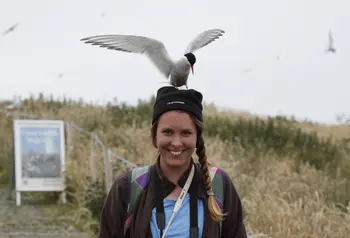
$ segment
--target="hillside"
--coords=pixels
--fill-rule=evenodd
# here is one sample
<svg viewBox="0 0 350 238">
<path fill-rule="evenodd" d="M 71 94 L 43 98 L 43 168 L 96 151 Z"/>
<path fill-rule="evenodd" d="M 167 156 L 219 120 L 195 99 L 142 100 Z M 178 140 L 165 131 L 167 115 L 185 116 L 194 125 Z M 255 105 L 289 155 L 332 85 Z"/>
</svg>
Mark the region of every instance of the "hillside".
<svg viewBox="0 0 350 238">
<path fill-rule="evenodd" d="M 331 126 L 298 121 L 285 117 L 261 118 L 245 113 L 236 113 L 218 110 L 214 105 L 206 105 L 204 110 L 205 140 L 209 160 L 213 165 L 222 167 L 229 173 L 242 199 L 247 229 L 249 233 L 264 233 L 276 238 L 287 237 L 346 237 L 350 231 L 349 199 L 350 195 L 350 127 L 346 125 Z M 156 152 L 150 142 L 150 122 L 154 97 L 147 101 L 140 101 L 138 106 L 132 107 L 123 104 L 104 107 L 99 107 L 69 100 L 60 101 L 41 96 L 26 99 L 20 113 L 33 115 L 40 119 L 57 119 L 72 122 L 87 131 L 96 133 L 105 146 L 109 147 L 114 153 L 138 165 L 153 163 Z M 96 231 L 98 212 L 104 198 L 103 149 L 96 150 L 97 159 L 98 181 L 92 180 L 89 160 L 91 149 L 90 137 L 76 131 L 71 145 L 73 152 L 67 162 L 67 183 L 68 199 L 74 209 L 67 213 L 68 217 L 74 214 L 74 222 L 84 231 Z M 0 183 L 7 183 L 8 159 L 12 154 L 12 117 L 0 111 Z M 57 199 L 57 194 L 50 194 L 44 198 L 48 200 Z M 116 159 L 115 167 L 121 168 L 120 164 Z M 3 103 L 0 109 L 9 104 Z"/>
</svg>

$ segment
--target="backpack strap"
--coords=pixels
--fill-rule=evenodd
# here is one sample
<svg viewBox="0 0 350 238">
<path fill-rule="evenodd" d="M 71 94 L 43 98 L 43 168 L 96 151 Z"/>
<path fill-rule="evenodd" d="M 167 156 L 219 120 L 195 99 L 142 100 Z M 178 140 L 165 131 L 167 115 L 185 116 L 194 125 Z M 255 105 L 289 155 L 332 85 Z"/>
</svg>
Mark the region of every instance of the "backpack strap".
<svg viewBox="0 0 350 238">
<path fill-rule="evenodd" d="M 210 174 L 212 185 L 214 195 L 217 202 L 217 203 L 223 213 L 224 195 L 224 182 L 221 170 L 216 167 L 211 167 L 210 170 Z"/>
<path fill-rule="evenodd" d="M 151 166 L 145 166 L 141 167 L 134 168 L 130 171 L 129 180 L 128 193 L 127 206 L 127 210 L 125 222 L 124 227 L 124 234 L 125 234 L 131 223 L 132 218 L 135 211 L 138 200 L 140 195 L 144 189 L 148 186 L 149 180 L 149 173 Z"/>
<path fill-rule="evenodd" d="M 209 173 L 210 171 L 210 175 L 212 184 L 213 193 L 217 203 L 221 210 L 221 212 L 223 212 L 224 206 L 224 183 L 223 174 L 222 174 L 220 169 L 216 167 L 211 167 Z M 219 237 L 221 237 L 221 233 L 222 223 L 221 221 L 219 224 Z"/>
</svg>

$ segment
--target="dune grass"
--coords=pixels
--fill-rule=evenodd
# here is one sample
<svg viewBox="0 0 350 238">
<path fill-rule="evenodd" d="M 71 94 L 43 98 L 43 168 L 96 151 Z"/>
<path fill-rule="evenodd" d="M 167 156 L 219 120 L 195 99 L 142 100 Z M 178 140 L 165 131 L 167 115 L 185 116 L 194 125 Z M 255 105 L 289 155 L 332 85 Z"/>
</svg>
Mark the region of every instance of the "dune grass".
<svg viewBox="0 0 350 238">
<path fill-rule="evenodd" d="M 222 167 L 230 176 L 242 199 L 246 226 L 249 233 L 264 233 L 276 238 L 287 237 L 346 237 L 350 232 L 349 200 L 350 196 L 350 128 L 346 125 L 332 126 L 312 123 L 284 117 L 264 118 L 246 113 L 237 113 L 219 110 L 213 105 L 205 105 L 204 113 L 205 127 L 205 141 L 209 160 L 213 165 Z M 132 107 L 125 104 L 102 107 L 69 100 L 60 101 L 40 96 L 26 99 L 21 112 L 35 115 L 42 119 L 55 119 L 71 121 L 88 131 L 94 131 L 112 151 L 134 163 L 141 165 L 149 164 L 155 161 L 156 150 L 152 146 L 150 139 L 150 122 L 154 97 L 147 101 L 139 101 L 138 106 Z M 92 181 L 89 161 L 91 141 L 89 137 L 76 131 L 73 136 L 73 155 L 67 163 L 66 172 L 68 199 L 73 208 L 68 216 L 84 230 L 96 234 L 98 227 L 98 213 L 105 197 L 104 188 L 103 159 L 103 149 L 96 150 L 98 181 Z M 12 157 L 12 118 L 0 112 L 0 183 L 7 183 L 8 158 Z M 114 161 L 113 168 L 126 169 L 119 162 Z M 57 199 L 57 194 L 53 193 L 48 199 Z"/>
</svg>

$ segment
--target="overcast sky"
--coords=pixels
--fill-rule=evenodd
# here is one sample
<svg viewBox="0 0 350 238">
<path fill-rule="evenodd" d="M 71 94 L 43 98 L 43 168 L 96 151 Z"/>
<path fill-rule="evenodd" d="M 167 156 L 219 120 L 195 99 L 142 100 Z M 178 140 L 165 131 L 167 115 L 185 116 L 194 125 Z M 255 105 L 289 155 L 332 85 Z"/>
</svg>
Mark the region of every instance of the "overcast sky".
<svg viewBox="0 0 350 238">
<path fill-rule="evenodd" d="M 343 112 L 350 116 L 349 70 L 350 54 L 350 2 L 343 0 L 247 0 L 243 1 L 231 0 L 192 0 L 163 1 L 157 0 L 138 1 L 104 0 L 29 0 L 0 0 L 0 29 L 1 33 L 15 23 L 21 23 L 13 33 L 0 37 L 0 98 L 11 98 L 15 95 L 26 96 L 30 93 L 44 92 L 45 95 L 65 96 L 103 103 L 117 97 L 119 101 L 135 104 L 138 98 L 147 99 L 164 85 L 165 79 L 145 56 L 108 50 L 82 43 L 80 38 L 100 34 L 133 34 L 151 37 L 163 41 L 173 59 L 181 58 L 188 43 L 200 32 L 212 28 L 220 28 L 226 31 L 224 36 L 203 48 L 196 53 L 195 75 L 189 77 L 188 86 L 203 92 L 205 102 L 212 102 L 219 106 L 265 115 L 286 114 L 321 122 L 334 123 L 336 113 Z M 328 42 L 328 32 L 331 28 L 337 53 L 325 53 Z M 63 77 L 59 78 L 58 73 L 64 73 Z"/>
</svg>

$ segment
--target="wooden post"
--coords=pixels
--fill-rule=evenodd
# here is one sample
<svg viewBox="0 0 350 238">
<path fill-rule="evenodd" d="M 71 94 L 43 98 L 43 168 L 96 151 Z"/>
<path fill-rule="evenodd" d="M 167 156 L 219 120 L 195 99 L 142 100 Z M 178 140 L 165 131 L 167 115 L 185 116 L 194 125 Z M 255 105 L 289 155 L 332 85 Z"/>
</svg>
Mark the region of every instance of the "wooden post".
<svg viewBox="0 0 350 238">
<path fill-rule="evenodd" d="M 67 161 L 68 161 L 72 159 L 73 143 L 73 132 L 71 124 L 68 121 L 67 125 L 66 130 L 67 128 L 67 154 L 66 158 L 67 156 Z"/>
<path fill-rule="evenodd" d="M 90 159 L 90 163 L 91 175 L 94 182 L 96 179 L 96 151 L 95 153 L 96 146 L 96 142 L 95 135 L 96 134 L 92 133 L 91 140 L 91 148 Z"/>
<path fill-rule="evenodd" d="M 15 171 L 15 145 L 14 147 L 15 141 L 15 134 L 13 131 L 12 142 L 12 151 L 11 155 L 8 159 L 9 164 L 8 169 L 8 177 L 9 181 L 8 190 L 8 195 L 7 199 L 10 200 L 12 200 L 13 196 L 13 192 L 15 188 L 16 184 Z"/>
<path fill-rule="evenodd" d="M 15 148 L 14 143 L 15 145 L 15 139 L 14 124 L 14 120 L 20 119 L 20 113 L 19 108 L 16 108 L 16 109 L 12 115 L 12 119 L 13 125 L 12 123 L 13 128 L 12 145 L 12 154 L 11 158 L 7 158 L 9 159 L 8 176 L 9 180 L 8 191 L 8 195 L 7 199 L 10 200 L 12 200 L 13 191 L 15 190 L 16 184 L 15 162 Z"/>
<path fill-rule="evenodd" d="M 110 149 L 108 149 L 108 177 L 109 189 L 111 188 L 113 181 L 113 169 L 111 163 L 111 153 L 112 153 Z"/>
<path fill-rule="evenodd" d="M 104 147 L 104 166 L 105 184 L 106 194 L 108 194 L 111 186 L 112 185 L 111 180 L 111 168 L 109 156 L 110 156 L 110 152 L 108 148 Z"/>
</svg>

